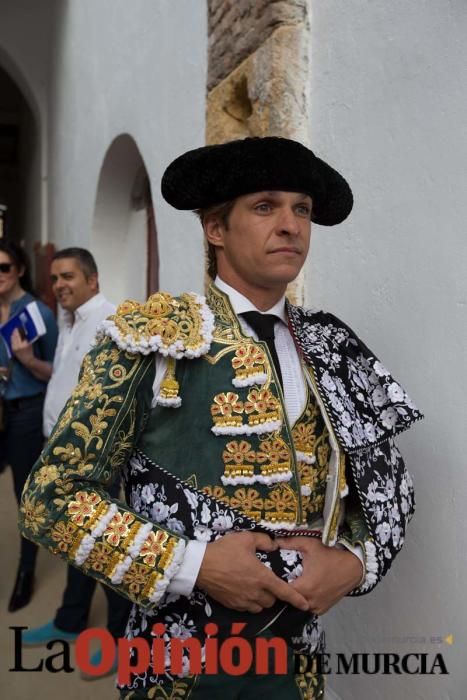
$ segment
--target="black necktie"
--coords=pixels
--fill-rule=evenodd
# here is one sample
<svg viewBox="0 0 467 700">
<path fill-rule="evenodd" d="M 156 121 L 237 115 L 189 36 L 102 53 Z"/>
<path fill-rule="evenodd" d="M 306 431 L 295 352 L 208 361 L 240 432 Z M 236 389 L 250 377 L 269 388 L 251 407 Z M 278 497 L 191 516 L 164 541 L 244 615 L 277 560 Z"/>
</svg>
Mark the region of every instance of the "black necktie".
<svg viewBox="0 0 467 700">
<path fill-rule="evenodd" d="M 277 316 L 270 314 L 265 314 L 255 311 L 241 313 L 241 315 L 256 333 L 259 340 L 266 342 L 268 348 L 282 388 L 283 386 L 282 377 L 279 360 L 274 342 L 275 336 L 274 329 L 275 325 L 279 320 Z"/>
</svg>

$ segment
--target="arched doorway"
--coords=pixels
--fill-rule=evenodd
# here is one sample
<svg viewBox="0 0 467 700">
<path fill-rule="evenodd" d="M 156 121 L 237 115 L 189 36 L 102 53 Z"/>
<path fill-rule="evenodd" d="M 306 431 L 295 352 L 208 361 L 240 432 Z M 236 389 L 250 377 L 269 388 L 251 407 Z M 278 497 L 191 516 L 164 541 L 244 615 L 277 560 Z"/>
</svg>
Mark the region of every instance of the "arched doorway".
<svg viewBox="0 0 467 700">
<path fill-rule="evenodd" d="M 122 134 L 112 142 L 105 156 L 99 177 L 93 225 L 91 249 L 97 260 L 100 272 L 101 288 L 105 295 L 116 303 L 125 298 L 142 300 L 158 289 L 158 254 L 155 222 L 149 178 L 142 157 L 134 139 L 128 134 Z"/>
<path fill-rule="evenodd" d="M 38 133 L 33 112 L 18 85 L 0 65 L 0 203 L 2 223 L 0 224 L 3 234 L 15 238 L 18 242 L 25 241 L 32 243 L 35 237 L 40 235 L 40 194 L 37 179 L 39 158 Z"/>
<path fill-rule="evenodd" d="M 27 249 L 31 263 L 36 294 L 53 309 L 55 309 L 55 299 L 51 289 L 49 277 L 50 258 L 53 252 L 53 245 L 49 243 L 42 245 L 47 231 L 47 189 L 46 148 L 44 144 L 44 132 L 41 135 L 40 112 L 24 78 L 6 53 L 0 50 L 0 236 L 8 236 Z"/>
</svg>

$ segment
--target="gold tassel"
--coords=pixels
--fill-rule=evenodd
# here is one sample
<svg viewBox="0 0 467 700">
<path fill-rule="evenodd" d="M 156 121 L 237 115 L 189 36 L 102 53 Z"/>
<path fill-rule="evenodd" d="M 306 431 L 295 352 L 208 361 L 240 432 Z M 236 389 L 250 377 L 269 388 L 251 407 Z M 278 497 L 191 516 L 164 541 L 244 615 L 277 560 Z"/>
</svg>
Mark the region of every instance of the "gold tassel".
<svg viewBox="0 0 467 700">
<path fill-rule="evenodd" d="M 175 376 L 175 372 L 176 360 L 172 357 L 168 357 L 167 364 L 167 369 L 160 386 L 160 390 L 158 398 L 158 404 L 168 406 L 172 406 L 177 407 L 181 405 L 181 399 L 179 396 L 179 384 Z"/>
</svg>

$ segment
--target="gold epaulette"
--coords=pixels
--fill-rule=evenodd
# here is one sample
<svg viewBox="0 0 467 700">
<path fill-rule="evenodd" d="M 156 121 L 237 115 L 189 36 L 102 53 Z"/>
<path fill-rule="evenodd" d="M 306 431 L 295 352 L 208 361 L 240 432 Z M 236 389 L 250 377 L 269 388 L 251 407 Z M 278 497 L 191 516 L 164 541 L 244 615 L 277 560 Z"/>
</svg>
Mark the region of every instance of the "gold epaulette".
<svg viewBox="0 0 467 700">
<path fill-rule="evenodd" d="M 133 353 L 149 354 L 157 352 L 175 359 L 185 358 L 195 358 L 207 353 L 211 345 L 214 322 L 214 316 L 203 297 L 193 293 L 185 293 L 176 297 L 162 291 L 150 296 L 145 303 L 128 300 L 119 305 L 115 314 L 103 321 L 99 329 L 97 340 L 101 340 L 106 336 L 111 338 L 120 349 Z"/>
</svg>

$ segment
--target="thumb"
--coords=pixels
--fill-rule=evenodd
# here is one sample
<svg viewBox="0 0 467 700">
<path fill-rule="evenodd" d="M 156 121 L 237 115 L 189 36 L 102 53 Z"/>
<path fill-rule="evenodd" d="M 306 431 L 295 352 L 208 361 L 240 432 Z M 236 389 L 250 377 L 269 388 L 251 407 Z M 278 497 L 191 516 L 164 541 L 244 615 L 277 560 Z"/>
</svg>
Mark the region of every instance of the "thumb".
<svg viewBox="0 0 467 700">
<path fill-rule="evenodd" d="M 271 552 L 277 550 L 278 548 L 276 541 L 271 539 L 271 537 L 263 533 L 252 533 L 254 538 L 254 543 L 255 549 L 260 550 L 267 552 Z"/>
</svg>

